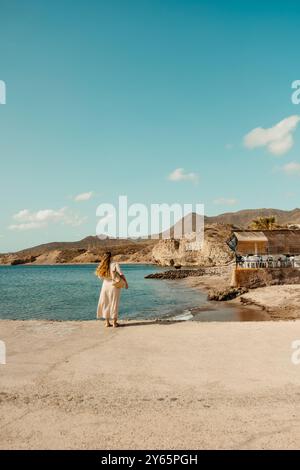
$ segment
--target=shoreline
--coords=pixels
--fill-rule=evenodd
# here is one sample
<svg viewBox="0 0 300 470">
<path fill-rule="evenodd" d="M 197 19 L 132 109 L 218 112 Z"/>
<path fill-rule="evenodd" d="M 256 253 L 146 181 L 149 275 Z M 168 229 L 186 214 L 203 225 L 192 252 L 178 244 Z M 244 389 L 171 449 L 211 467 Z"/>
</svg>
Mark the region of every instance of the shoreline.
<svg viewBox="0 0 300 470">
<path fill-rule="evenodd" d="M 276 321 L 280 320 L 285 321 L 300 319 L 300 284 L 282 284 L 278 285 L 268 286 L 251 289 L 247 292 L 234 299 L 225 301 L 226 304 L 242 308 L 250 308 L 256 311 L 261 311 L 266 313 L 269 317 L 269 321 Z M 224 276 L 205 275 L 198 278 L 187 278 L 186 280 L 191 287 L 197 288 L 207 293 L 217 285 L 221 289 L 228 286 L 229 278 Z"/>
<path fill-rule="evenodd" d="M 223 305 L 225 309 L 230 307 L 246 313 L 247 320 L 231 319 L 223 321 L 251 321 L 251 310 L 255 319 L 257 319 L 257 312 L 263 313 L 261 321 L 295 320 L 300 318 L 300 310 L 297 305 L 300 305 L 300 284 L 282 284 L 284 285 L 269 286 L 252 289 L 245 293 L 234 299 L 218 302 L 214 300 L 207 300 L 207 303 L 211 305 L 211 308 L 203 308 L 203 306 L 191 305 L 179 314 L 175 315 L 171 313 L 166 316 L 153 318 L 148 320 L 159 322 L 168 321 L 170 322 L 175 321 L 180 322 L 180 319 L 174 320 L 177 316 L 184 316 L 185 312 L 189 311 L 192 316 L 202 311 L 219 311 L 218 307 Z M 191 276 L 180 278 L 165 279 L 176 283 L 181 282 L 185 284 L 188 288 L 197 289 L 202 293 L 208 294 L 210 290 L 217 289 L 224 289 L 230 285 L 231 275 L 231 271 L 229 266 L 220 268 L 220 273 L 216 274 L 217 269 L 216 266 L 210 274 L 209 272 L 198 276 Z M 28 263 L 14 266 L 8 265 L 0 265 L 13 267 L 20 266 L 50 266 L 93 266 L 99 263 L 68 263 L 40 264 Z M 143 265 L 152 266 L 161 270 L 166 269 L 178 274 L 180 270 L 147 262 L 120 262 L 124 265 Z M 182 271 L 186 270 L 203 269 L 213 269 L 211 268 L 200 268 L 197 266 L 182 266 Z M 146 321 L 142 316 L 138 321 Z M 124 319 L 124 321 L 132 321 L 135 319 Z M 68 321 L 66 320 L 47 320 L 50 321 Z M 22 321 L 29 321 L 35 319 L 27 319 Z M 201 318 L 194 320 L 201 322 Z M 161 282 L 160 278 L 155 282 Z M 183 321 L 193 320 L 192 318 Z M 17 321 L 17 319 L 11 321 Z"/>
<path fill-rule="evenodd" d="M 254 303 L 242 303 L 239 296 L 236 299 L 223 301 L 219 301 L 211 300 L 207 299 L 208 304 L 211 305 L 211 310 L 214 311 L 214 306 L 222 306 L 229 309 L 230 307 L 241 311 L 241 313 L 243 312 L 249 316 L 249 320 L 228 320 L 228 322 L 251 322 L 251 312 L 253 312 L 254 321 L 272 321 L 274 320 L 271 316 L 261 305 L 257 305 Z M 219 287 L 223 288 L 227 285 L 223 278 L 220 280 L 221 276 L 203 275 L 205 276 L 193 277 L 189 277 L 181 281 L 186 283 L 188 287 L 194 289 L 198 289 L 199 291 L 208 295 L 211 289 L 215 288 L 217 279 Z M 265 313 L 260 320 L 257 320 L 258 315 L 256 315 L 261 313 Z M 289 318 L 283 319 L 281 319 L 285 321 L 290 319 Z M 223 281 L 224 285 L 221 285 Z"/>
<path fill-rule="evenodd" d="M 98 262 L 91 262 L 87 263 L 21 263 L 13 265 L 11 264 L 0 263 L 0 267 L 4 266 L 5 267 L 29 266 L 72 266 L 93 265 L 97 265 L 100 263 Z M 138 265 L 142 265 L 140 264 L 155 266 L 162 267 L 163 269 L 163 266 L 158 266 L 157 264 L 148 262 L 137 262 L 125 261 L 127 262 L 118 261 L 119 264 Z"/>
</svg>

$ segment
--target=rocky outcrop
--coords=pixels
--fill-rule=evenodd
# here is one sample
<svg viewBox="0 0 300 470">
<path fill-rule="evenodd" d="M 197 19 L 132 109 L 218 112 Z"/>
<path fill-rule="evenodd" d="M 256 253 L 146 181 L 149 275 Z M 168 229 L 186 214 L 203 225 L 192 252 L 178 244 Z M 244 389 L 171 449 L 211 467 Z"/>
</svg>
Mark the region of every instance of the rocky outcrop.
<svg viewBox="0 0 300 470">
<path fill-rule="evenodd" d="M 161 240 L 153 247 L 152 254 L 154 261 L 158 264 L 164 266 L 172 266 L 178 264 L 185 266 L 193 265 L 204 266 L 221 266 L 230 263 L 233 259 L 233 253 L 228 246 L 226 242 L 230 235 L 232 230 L 231 225 L 216 224 L 205 226 L 203 243 L 201 249 L 191 249 L 192 244 L 190 239 L 184 239 L 179 240 L 171 239 Z"/>
<path fill-rule="evenodd" d="M 249 269 L 236 269 L 234 272 L 234 284 L 236 287 L 243 286 L 250 289 L 261 287 L 276 285 L 287 284 L 300 284 L 300 270 L 296 268 L 288 267 L 286 268 L 271 268 Z"/>
<path fill-rule="evenodd" d="M 10 264 L 14 266 L 17 265 L 25 264 L 29 263 L 33 263 L 36 259 L 36 257 L 32 256 L 30 258 L 20 259 L 13 259 Z"/>
<path fill-rule="evenodd" d="M 189 277 L 197 277 L 203 275 L 205 271 L 202 269 L 191 269 L 189 270 L 185 269 L 177 270 L 173 269 L 175 270 L 171 270 L 155 273 L 150 274 L 145 276 L 145 279 L 171 279 L 169 280 L 181 279 Z"/>
<path fill-rule="evenodd" d="M 208 300 L 221 301 L 225 301 L 234 299 L 239 296 L 248 292 L 248 289 L 244 287 L 228 287 L 228 288 L 221 290 L 213 290 L 209 292 L 208 296 Z"/>
<path fill-rule="evenodd" d="M 83 252 L 79 253 L 77 256 L 73 257 L 71 262 L 76 264 L 85 263 L 96 263 L 100 262 L 101 258 L 102 257 L 98 254 L 88 250 L 83 250 Z"/>
<path fill-rule="evenodd" d="M 123 263 L 130 263 L 151 264 L 155 264 L 155 262 L 153 258 L 152 253 L 153 244 L 150 245 L 142 249 L 131 254 L 121 254 L 114 256 L 114 260 Z"/>
</svg>

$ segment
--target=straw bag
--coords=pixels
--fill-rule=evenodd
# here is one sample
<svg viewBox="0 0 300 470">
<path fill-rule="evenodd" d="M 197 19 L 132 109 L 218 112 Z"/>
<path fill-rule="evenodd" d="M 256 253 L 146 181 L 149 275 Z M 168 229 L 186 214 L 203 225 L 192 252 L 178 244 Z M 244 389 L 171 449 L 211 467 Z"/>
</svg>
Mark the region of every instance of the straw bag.
<svg viewBox="0 0 300 470">
<path fill-rule="evenodd" d="M 124 280 L 119 273 L 115 270 L 113 271 L 112 284 L 113 286 L 122 289 L 120 288 L 125 288 L 126 284 Z"/>
</svg>

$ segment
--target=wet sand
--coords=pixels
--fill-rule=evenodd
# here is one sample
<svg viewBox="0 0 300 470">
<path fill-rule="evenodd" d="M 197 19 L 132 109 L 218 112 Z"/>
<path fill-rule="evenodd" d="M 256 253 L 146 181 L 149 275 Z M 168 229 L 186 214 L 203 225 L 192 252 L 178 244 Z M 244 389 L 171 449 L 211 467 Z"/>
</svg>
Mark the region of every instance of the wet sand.
<svg viewBox="0 0 300 470">
<path fill-rule="evenodd" d="M 223 322 L 232 321 L 266 321 L 272 319 L 270 313 L 260 305 L 250 302 L 241 302 L 240 298 L 233 301 L 208 301 L 200 307 L 191 309 L 194 316 L 193 320 L 206 322 L 209 321 L 219 321 Z M 191 277 L 182 280 L 174 281 L 185 283 L 188 287 L 208 293 L 210 289 L 214 289 L 217 285 L 219 289 L 223 289 L 229 285 L 230 285 L 230 276 L 203 275 L 205 276 Z"/>
<path fill-rule="evenodd" d="M 192 309 L 193 317 L 193 321 L 208 322 L 230 322 L 234 321 L 239 322 L 264 321 L 267 321 L 271 319 L 270 313 L 254 305 L 245 306 L 232 302 L 216 302 L 210 301 L 209 305 L 203 307 Z"/>
<path fill-rule="evenodd" d="M 102 322 L 90 321 L 82 322 L 17 321 L 1 320 L 0 325 L 0 338 L 7 343 L 7 364 L 0 367 L 0 449 L 126 449 L 209 449 L 269 449 L 273 448 L 296 449 L 300 447 L 300 365 L 294 365 L 291 360 L 291 342 L 300 338 L 300 322 L 187 322 L 160 324 L 149 322 L 130 322 L 120 329 L 105 329 Z"/>
</svg>

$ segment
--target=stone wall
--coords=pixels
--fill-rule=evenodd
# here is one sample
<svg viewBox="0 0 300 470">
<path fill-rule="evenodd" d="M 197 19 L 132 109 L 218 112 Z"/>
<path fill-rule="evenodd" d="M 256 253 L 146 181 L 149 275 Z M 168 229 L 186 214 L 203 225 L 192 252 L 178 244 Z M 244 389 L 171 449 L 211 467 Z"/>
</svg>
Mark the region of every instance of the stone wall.
<svg viewBox="0 0 300 470">
<path fill-rule="evenodd" d="M 232 281 L 232 285 L 236 287 L 241 287 L 254 288 L 274 285 L 287 284 L 300 284 L 300 268 L 260 268 L 256 269 L 234 268 L 233 272 Z"/>
</svg>

